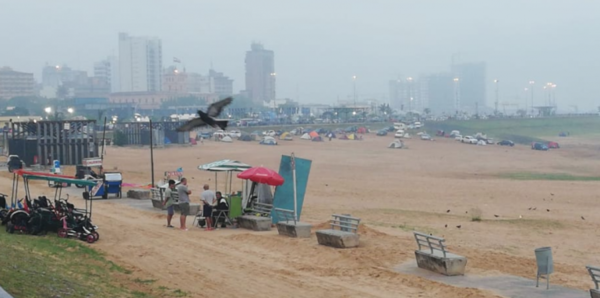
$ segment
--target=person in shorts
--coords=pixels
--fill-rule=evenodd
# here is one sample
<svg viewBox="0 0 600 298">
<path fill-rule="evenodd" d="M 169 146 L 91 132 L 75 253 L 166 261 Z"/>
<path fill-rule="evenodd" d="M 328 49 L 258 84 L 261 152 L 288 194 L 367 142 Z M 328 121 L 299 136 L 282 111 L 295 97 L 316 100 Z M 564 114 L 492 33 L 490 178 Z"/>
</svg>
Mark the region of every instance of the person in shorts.
<svg viewBox="0 0 600 298">
<path fill-rule="evenodd" d="M 208 231 L 213 230 L 213 223 L 212 212 L 213 206 L 215 206 L 217 202 L 215 193 L 213 191 L 209 190 L 209 185 L 205 184 L 203 188 L 204 188 L 204 190 L 201 194 L 201 200 L 203 203 L 203 216 L 205 217 L 207 226 L 206 230 Z"/>
<path fill-rule="evenodd" d="M 187 231 L 186 223 L 187 215 L 189 215 L 190 209 L 189 200 L 189 196 L 191 192 L 188 188 L 187 183 L 187 179 L 182 177 L 180 185 L 176 187 L 178 195 L 180 212 L 180 229 Z"/>
<path fill-rule="evenodd" d="M 163 206 L 167 208 L 167 227 L 169 228 L 173 228 L 172 224 L 171 226 L 171 221 L 174 214 L 174 207 L 177 189 L 176 191 L 175 186 L 175 181 L 170 179 L 168 183 L 168 187 L 165 191 L 165 199 L 163 202 Z"/>
</svg>

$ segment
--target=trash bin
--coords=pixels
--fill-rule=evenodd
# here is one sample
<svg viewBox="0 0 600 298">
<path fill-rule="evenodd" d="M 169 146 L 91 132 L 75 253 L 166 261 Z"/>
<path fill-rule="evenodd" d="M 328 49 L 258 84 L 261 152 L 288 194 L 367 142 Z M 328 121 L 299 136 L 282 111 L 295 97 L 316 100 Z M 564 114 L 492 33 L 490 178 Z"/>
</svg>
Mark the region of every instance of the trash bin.
<svg viewBox="0 0 600 298">
<path fill-rule="evenodd" d="M 122 174 L 118 172 L 108 172 L 104 174 L 105 194 L 105 196 L 109 194 L 116 194 L 117 197 L 122 198 L 121 188 L 122 184 Z"/>
<path fill-rule="evenodd" d="M 541 247 L 543 248 L 539 248 L 535 249 L 536 260 L 538 271 L 538 275 L 545 275 L 552 274 L 553 272 L 553 265 L 552 252 L 551 247 Z"/>
</svg>

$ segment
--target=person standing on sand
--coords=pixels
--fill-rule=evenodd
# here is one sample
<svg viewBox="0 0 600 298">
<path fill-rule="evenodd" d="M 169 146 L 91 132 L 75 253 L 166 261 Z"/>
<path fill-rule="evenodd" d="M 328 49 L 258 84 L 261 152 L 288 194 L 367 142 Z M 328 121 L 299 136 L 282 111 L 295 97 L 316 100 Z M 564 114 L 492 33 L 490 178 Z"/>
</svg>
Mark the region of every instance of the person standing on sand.
<svg viewBox="0 0 600 298">
<path fill-rule="evenodd" d="M 176 187 L 178 193 L 180 213 L 180 229 L 187 231 L 186 222 L 187 216 L 189 213 L 190 208 L 189 203 L 189 196 L 191 193 L 187 186 L 187 179 L 182 177 L 180 185 Z"/>
<path fill-rule="evenodd" d="M 171 221 L 174 214 L 175 195 L 177 191 L 175 188 L 175 181 L 173 180 L 169 180 L 168 183 L 168 187 L 165 191 L 165 201 L 163 202 L 163 206 L 167 208 L 167 214 L 168 212 L 167 221 L 167 227 L 169 228 L 173 228 L 172 224 L 171 226 Z"/>
<path fill-rule="evenodd" d="M 201 201 L 204 203 L 203 208 L 203 216 L 204 216 L 206 220 L 207 226 L 206 230 L 208 231 L 213 230 L 213 226 L 212 221 L 213 221 L 212 214 L 212 210 L 214 205 L 216 205 L 216 196 L 214 192 L 210 190 L 209 189 L 209 185 L 205 184 L 203 188 L 204 188 L 204 190 L 201 195 Z"/>
</svg>

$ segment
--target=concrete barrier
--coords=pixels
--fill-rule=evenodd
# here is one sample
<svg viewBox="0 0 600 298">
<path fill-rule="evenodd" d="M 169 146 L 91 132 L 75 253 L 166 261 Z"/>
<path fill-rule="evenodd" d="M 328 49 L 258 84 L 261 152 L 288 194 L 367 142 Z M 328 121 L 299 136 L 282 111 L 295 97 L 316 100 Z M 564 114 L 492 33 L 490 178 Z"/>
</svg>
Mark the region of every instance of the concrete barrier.
<svg viewBox="0 0 600 298">
<path fill-rule="evenodd" d="M 430 251 L 417 250 L 415 253 L 417 263 L 419 268 L 425 269 L 430 271 L 435 272 L 449 276 L 464 275 L 465 270 L 467 262 L 467 260 L 465 257 L 457 255 L 450 253 L 446 253 L 445 258 L 442 253 L 438 251 L 434 251 L 433 255 Z"/>
<path fill-rule="evenodd" d="M 298 238 L 310 238 L 312 225 L 307 223 L 297 222 L 296 223 L 290 222 L 278 222 L 277 224 L 278 234 L 280 235 Z"/>
<path fill-rule="evenodd" d="M 0 287 L 0 298 L 14 298 L 9 294 L 4 290 L 4 289 Z"/>
<path fill-rule="evenodd" d="M 150 199 L 152 198 L 152 194 L 151 190 L 139 189 L 132 189 L 127 192 L 127 196 L 128 198 L 137 199 Z"/>
<path fill-rule="evenodd" d="M 359 235 L 351 232 L 342 231 L 338 230 L 320 230 L 316 232 L 318 244 L 338 248 L 349 248 L 358 247 L 359 243 Z"/>
<path fill-rule="evenodd" d="M 163 209 L 163 202 L 159 199 L 153 199 L 151 200 L 152 202 L 153 208 L 162 209 Z"/>
<path fill-rule="evenodd" d="M 270 231 L 271 229 L 272 222 L 271 218 L 267 217 L 254 216 L 250 215 L 244 215 L 237 218 L 238 225 L 239 227 L 255 231 Z"/>
</svg>

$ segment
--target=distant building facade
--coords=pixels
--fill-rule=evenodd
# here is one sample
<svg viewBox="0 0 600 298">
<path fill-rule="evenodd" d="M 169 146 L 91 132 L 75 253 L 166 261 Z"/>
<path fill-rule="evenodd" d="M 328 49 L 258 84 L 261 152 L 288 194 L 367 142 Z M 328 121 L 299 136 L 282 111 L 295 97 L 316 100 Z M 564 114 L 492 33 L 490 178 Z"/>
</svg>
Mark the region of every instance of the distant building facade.
<svg viewBox="0 0 600 298">
<path fill-rule="evenodd" d="M 421 111 L 424 107 L 423 101 L 420 95 L 421 90 L 420 81 L 409 76 L 408 78 L 389 81 L 389 89 L 390 107 L 402 111 Z"/>
<path fill-rule="evenodd" d="M 459 103 L 458 111 L 465 111 L 476 112 L 485 109 L 486 105 L 486 64 L 483 62 L 478 62 L 476 63 L 465 63 L 453 65 L 451 71 L 458 80 L 459 96 L 458 95 Z"/>
<path fill-rule="evenodd" d="M 109 103 L 120 104 L 129 104 L 134 107 L 138 109 L 149 110 L 160 109 L 163 102 L 171 100 L 177 97 L 176 95 L 170 93 L 162 92 L 125 92 L 121 93 L 111 93 L 109 99 Z"/>
<path fill-rule="evenodd" d="M 8 67 L 2 67 L 0 70 L 0 99 L 7 100 L 14 97 L 19 97 L 32 96 L 36 95 L 35 87 L 34 77 L 32 73 L 27 73 L 15 71 Z"/>
<path fill-rule="evenodd" d="M 433 114 L 442 114 L 453 115 L 457 112 L 456 99 L 457 91 L 453 73 L 439 73 L 437 74 L 432 74 L 419 77 L 420 85 L 419 83 L 420 97 L 422 102 L 426 103 L 426 107 L 430 109 Z"/>
<path fill-rule="evenodd" d="M 246 93 L 253 102 L 261 105 L 263 101 L 269 102 L 276 99 L 276 75 L 274 65 L 274 52 L 270 50 L 266 50 L 262 44 L 256 43 L 252 43 L 251 50 L 246 52 L 245 63 L 245 67 L 246 71 L 245 75 Z"/>
<path fill-rule="evenodd" d="M 46 65 L 42 71 L 42 87 L 58 88 L 66 83 L 77 84 L 83 85 L 87 83 L 88 76 L 86 71 L 75 70 L 66 65 Z"/>
<path fill-rule="evenodd" d="M 207 76 L 196 73 L 189 73 L 184 70 L 180 70 L 173 66 L 165 69 L 163 76 L 163 85 L 162 89 L 164 92 L 182 95 L 190 95 L 201 98 L 205 98 L 209 103 L 214 101 L 221 97 L 229 96 L 233 94 L 233 80 L 223 75 L 223 73 L 217 72 L 211 69 Z"/>
<path fill-rule="evenodd" d="M 136 37 L 130 36 L 126 33 L 119 33 L 119 85 L 120 92 L 159 92 L 162 88 L 162 76 L 163 72 L 162 63 L 162 43 L 160 39 L 147 37 Z"/>
<path fill-rule="evenodd" d="M 110 86 L 110 92 L 120 92 L 119 66 L 118 59 L 116 56 L 109 56 L 107 59 L 94 63 L 94 76 L 100 80 L 104 81 L 106 85 Z"/>
</svg>

